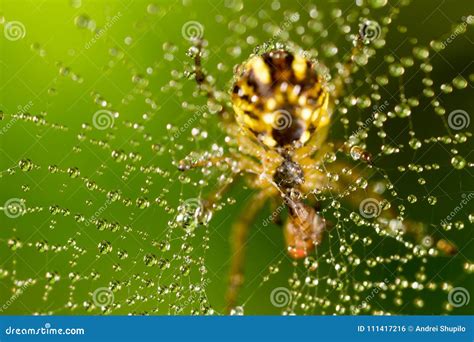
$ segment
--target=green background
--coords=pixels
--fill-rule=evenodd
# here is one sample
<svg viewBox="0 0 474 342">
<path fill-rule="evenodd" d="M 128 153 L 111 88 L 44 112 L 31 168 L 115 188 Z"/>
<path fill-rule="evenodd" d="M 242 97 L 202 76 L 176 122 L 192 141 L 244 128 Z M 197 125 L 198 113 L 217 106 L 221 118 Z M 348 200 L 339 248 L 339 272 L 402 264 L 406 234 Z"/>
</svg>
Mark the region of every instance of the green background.
<svg viewBox="0 0 474 342">
<path fill-rule="evenodd" d="M 272 1 L 246 1 L 240 12 L 225 7 L 230 1 L 194 1 L 185 6 L 179 1 L 154 1 L 158 13 L 147 12 L 148 1 L 83 1 L 79 8 L 69 1 L 1 0 L 0 11 L 7 21 L 18 20 L 26 26 L 26 36 L 18 42 L 0 38 L 0 109 L 6 114 L 0 128 L 7 124 L 9 115 L 31 102 L 30 114 L 44 114 L 48 122 L 66 126 L 67 131 L 19 120 L 0 139 L 0 202 L 13 198 L 26 198 L 27 208 L 44 208 L 39 212 L 13 219 L 0 215 L 0 269 L 10 272 L 0 283 L 0 298 L 3 303 L 12 295 L 11 271 L 15 270 L 18 279 L 39 279 L 5 311 L 11 314 L 30 314 L 36 312 L 83 313 L 82 302 L 89 299 L 91 291 L 115 279 L 132 282 L 115 293 L 115 299 L 123 305 L 112 313 L 144 313 L 160 307 L 157 314 L 174 313 L 167 306 L 174 301 L 173 295 L 165 296 L 165 302 L 159 305 L 136 298 L 129 307 L 124 301 L 137 293 L 145 295 L 156 292 L 157 282 L 148 287 L 139 278 L 157 280 L 159 271 L 145 267 L 142 260 L 146 253 L 158 253 L 152 242 L 162 238 L 173 215 L 154 203 L 155 198 L 162 195 L 174 209 L 181 199 L 197 197 L 201 190 L 177 180 L 180 174 L 171 162 L 194 150 L 205 150 L 215 141 L 222 144 L 224 135 L 217 129 L 215 118 L 208 120 L 206 129 L 212 138 L 200 143 L 188 141 L 189 130 L 181 135 L 178 142 L 169 141 L 166 126 L 169 122 L 180 128 L 192 114 L 182 109 L 182 101 L 204 105 L 203 99 L 192 96 L 193 81 L 177 80 L 183 89 L 163 90 L 170 81 L 172 70 L 183 71 L 189 62 L 185 52 L 189 45 L 181 33 L 183 23 L 195 19 L 203 25 L 211 53 L 205 65 L 216 77 L 219 88 L 227 89 L 232 76 L 232 66 L 244 60 L 252 51 L 252 46 L 243 46 L 241 55 L 232 59 L 227 53 L 226 39 L 233 40 L 226 23 L 271 7 Z M 413 193 L 422 198 L 427 192 L 438 197 L 437 206 L 428 206 L 425 201 L 407 209 L 410 216 L 421 221 L 436 224 L 448 214 L 473 187 L 472 169 L 452 170 L 450 148 L 438 146 L 424 153 L 385 157 L 380 162 L 394 180 L 401 176 L 395 167 L 412 162 L 441 164 L 440 172 L 421 174 L 429 180 L 425 188 L 416 184 L 416 175 L 407 172 L 396 185 L 401 198 Z M 247 314 L 277 314 L 281 310 L 268 304 L 269 291 L 278 286 L 285 286 L 294 269 L 285 254 L 282 234 L 277 226 L 253 230 L 246 263 L 247 281 L 240 298 L 249 300 L 245 307 Z M 223 311 L 229 252 L 230 226 L 251 193 L 240 180 L 230 193 L 237 203 L 216 213 L 209 227 L 209 250 L 202 250 L 203 228 L 192 241 L 194 257 L 205 256 L 210 282 L 205 291 L 216 312 Z M 474 5 L 464 0 L 436 1 L 418 0 L 407 9 L 403 8 L 396 25 L 406 25 L 409 29 L 408 36 L 416 36 L 422 45 L 447 32 L 464 16 L 474 13 Z M 103 189 L 120 189 L 124 196 L 133 200 L 145 196 L 153 203 L 145 210 L 112 202 L 103 214 L 109 220 L 131 225 L 133 231 L 114 233 L 78 224 L 73 217 L 78 212 L 90 217 L 106 200 L 105 194 L 88 190 L 81 179 L 72 179 L 64 172 L 50 174 L 47 167 L 54 164 L 64 171 L 71 167 L 80 168 L 81 176 L 91 178 Z M 448 81 L 459 74 L 473 74 L 472 28 L 468 28 L 468 33 L 459 37 L 442 54 L 433 57 L 433 79 Z M 457 218 L 465 222 L 465 230 L 444 233 L 463 249 L 463 255 L 435 281 L 451 280 L 457 286 L 473 289 L 472 279 L 461 272 L 461 263 L 472 259 L 472 224 L 466 218 L 473 208 L 471 203 Z M 82 123 L 91 123 L 93 113 L 100 108 L 94 101 L 94 91 L 114 105 L 112 109 L 121 112 L 112 129 L 105 131 L 91 130 L 86 132 L 87 138 L 106 141 L 111 147 L 102 147 L 78 140 Z M 422 105 L 412 116 L 416 131 L 423 137 L 444 135 L 447 131 L 429 107 Z M 462 108 L 473 113 L 472 82 L 466 89 L 441 100 L 447 109 Z M 101 28 L 120 11 L 121 17 L 87 50 L 94 33 L 77 25 L 77 16 L 87 16 Z M 268 20 L 276 25 L 284 21 L 286 8 L 299 11 L 306 1 L 281 1 L 281 8 L 272 12 Z M 383 54 L 408 55 L 412 49 L 408 44 L 397 47 L 404 37 L 395 32 L 388 41 Z M 138 163 L 118 163 L 111 158 L 111 150 L 118 148 L 128 152 L 138 152 L 142 158 Z M 331 19 L 327 13 L 334 7 L 349 8 L 353 1 L 317 1 L 318 10 L 327 14 L 325 21 L 330 28 Z M 39 253 L 33 244 L 41 239 L 60 246 L 68 246 L 68 251 Z M 61 274 L 61 281 L 54 284 L 47 300 L 43 300 L 46 272 L 54 270 Z M 165 176 L 152 175 L 152 185 L 145 186 L 146 178 L 139 166 L 156 166 L 170 173 Z M 97 258 L 97 244 L 103 240 L 113 240 L 113 258 Z M 442 312 L 438 297 L 427 294 L 423 314 Z M 26 157 L 41 168 L 28 172 L 8 172 Z M 281 260 L 280 270 L 268 283 L 258 286 L 269 265 Z M 132 81 L 133 75 L 145 75 L 147 67 L 154 67 L 145 91 Z M 70 271 L 89 278 L 93 269 L 102 275 L 99 280 L 67 280 Z M 80 307 L 72 311 L 63 308 L 72 283 L 75 287 L 73 300 Z M 271 37 L 262 28 L 262 19 L 252 33 L 261 43 Z M 52 204 L 69 209 L 70 216 L 52 215 L 48 209 Z M 12 236 L 24 241 L 24 247 L 14 252 L 7 246 Z M 471 162 L 472 142 L 455 147 Z M 176 46 L 173 60 L 167 60 L 163 46 L 168 41 Z M 413 95 L 421 97 L 420 79 L 406 85 Z M 429 261 L 431 270 L 439 270 L 447 263 L 446 257 Z M 120 247 L 128 252 L 129 259 L 120 261 L 115 254 Z M 169 282 L 177 270 L 167 270 L 160 281 Z M 127 164 L 136 165 L 126 180 L 122 178 Z M 406 122 L 398 121 L 391 127 L 395 133 L 402 130 Z M 255 221 L 261 223 L 271 212 L 267 207 Z M 144 130 L 128 128 L 126 122 L 144 124 Z M 162 144 L 164 153 L 156 153 L 149 147 L 153 144 Z M 81 253 L 80 247 L 86 250 L 73 268 L 69 262 Z M 419 313 L 412 305 L 407 305 L 401 313 Z M 472 313 L 471 304 L 457 310 L 456 313 Z M 145 104 L 145 97 L 156 101 L 156 110 Z M 216 65 L 221 62 L 228 64 L 227 71 L 217 71 Z M 113 46 L 124 52 L 122 56 L 111 56 Z M 175 241 L 170 253 L 178 252 L 180 244 Z M 73 247 L 70 238 L 75 238 L 79 249 Z M 194 269 L 191 276 L 197 279 L 200 273 Z M 216 16 L 223 16 L 223 23 L 216 23 Z M 195 181 L 199 176 L 199 172 L 189 174 Z M 143 113 L 149 113 L 152 118 L 144 121 Z M 149 190 L 146 195 L 140 191 L 144 186 Z M 21 189 L 26 184 L 31 189 L 26 192 Z M 74 145 L 82 151 L 73 152 Z M 122 269 L 112 271 L 118 264 Z M 404 135 L 400 141 L 408 142 Z"/>
</svg>

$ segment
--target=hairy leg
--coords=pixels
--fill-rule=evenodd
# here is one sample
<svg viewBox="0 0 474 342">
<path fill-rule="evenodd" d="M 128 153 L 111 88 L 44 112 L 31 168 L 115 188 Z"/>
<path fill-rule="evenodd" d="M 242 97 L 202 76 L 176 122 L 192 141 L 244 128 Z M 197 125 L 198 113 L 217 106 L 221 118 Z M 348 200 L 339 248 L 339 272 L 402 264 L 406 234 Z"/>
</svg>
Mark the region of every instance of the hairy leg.
<svg viewBox="0 0 474 342">
<path fill-rule="evenodd" d="M 234 223 L 232 227 L 231 244 L 232 255 L 228 287 L 226 295 L 226 310 L 228 314 L 236 305 L 239 291 L 244 281 L 244 270 L 245 246 L 249 229 L 256 216 L 266 202 L 267 196 L 265 192 L 258 192 L 247 202 L 237 222 Z"/>
<path fill-rule="evenodd" d="M 340 70 L 338 74 L 335 78 L 333 82 L 334 88 L 331 94 L 333 99 L 333 100 L 338 99 L 344 94 L 345 90 L 345 82 L 358 70 L 356 64 L 354 60 L 364 49 L 364 45 L 361 38 L 360 33 L 350 52 L 343 58 L 343 62 L 341 63 Z"/>
<path fill-rule="evenodd" d="M 354 186 L 356 180 L 363 176 L 367 179 L 367 174 L 350 164 L 343 162 L 336 162 L 328 167 L 329 170 L 340 175 L 339 182 L 341 183 L 341 187 L 345 192 L 344 197 L 355 207 L 362 211 L 365 203 L 370 210 L 375 210 L 374 214 L 370 211 L 369 216 L 375 216 L 374 218 L 380 226 L 391 234 L 396 233 L 399 229 L 404 234 L 408 234 L 418 243 L 426 245 L 428 241 L 423 240 L 428 237 L 431 241 L 431 244 L 445 255 L 452 255 L 457 252 L 457 248 L 449 241 L 441 237 L 429 236 L 425 225 L 420 222 L 406 219 L 401 221 L 393 205 L 386 209 L 382 208 L 388 200 L 382 191 L 376 191 L 373 183 L 369 182 L 369 185 L 364 192 Z M 342 173 L 343 169 L 351 171 Z"/>
<path fill-rule="evenodd" d="M 220 104 L 221 107 L 217 114 L 226 121 L 231 122 L 233 121 L 233 117 L 228 111 L 226 107 L 226 99 L 222 99 L 218 92 L 215 88 L 215 86 L 210 83 L 204 70 L 202 64 L 202 58 L 204 39 L 197 39 L 194 46 L 195 51 L 191 54 L 194 62 L 194 78 L 199 88 L 206 96 L 212 103 Z"/>
</svg>

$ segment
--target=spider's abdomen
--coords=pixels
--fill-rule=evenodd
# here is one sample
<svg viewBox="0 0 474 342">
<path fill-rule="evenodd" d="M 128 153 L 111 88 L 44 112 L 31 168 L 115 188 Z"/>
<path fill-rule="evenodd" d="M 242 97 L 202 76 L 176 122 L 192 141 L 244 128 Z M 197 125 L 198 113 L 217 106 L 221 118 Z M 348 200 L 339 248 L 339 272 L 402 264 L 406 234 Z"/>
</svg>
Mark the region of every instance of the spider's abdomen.
<svg viewBox="0 0 474 342">
<path fill-rule="evenodd" d="M 259 56 L 254 56 L 238 68 L 238 74 L 232 92 L 232 100 L 238 123 L 253 134 L 268 147 L 281 147 L 298 141 L 304 144 L 318 129 L 329 124 L 328 103 L 328 92 L 324 89 L 322 77 L 316 73 L 314 62 L 284 50 L 274 50 Z"/>
</svg>

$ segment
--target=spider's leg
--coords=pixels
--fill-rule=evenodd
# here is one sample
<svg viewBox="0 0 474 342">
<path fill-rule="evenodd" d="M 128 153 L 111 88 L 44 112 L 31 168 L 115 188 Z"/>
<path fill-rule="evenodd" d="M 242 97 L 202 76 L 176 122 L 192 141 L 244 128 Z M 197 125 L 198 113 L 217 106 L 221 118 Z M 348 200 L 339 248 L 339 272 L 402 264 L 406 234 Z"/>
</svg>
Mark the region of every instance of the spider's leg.
<svg viewBox="0 0 474 342">
<path fill-rule="evenodd" d="M 357 179 L 365 175 L 359 169 L 348 163 L 340 161 L 333 164 L 330 168 L 332 172 L 336 172 L 340 175 L 339 182 L 346 193 L 343 195 L 354 207 L 359 208 L 361 215 L 365 205 L 370 210 L 374 210 L 374 213 L 371 211 L 369 216 L 373 217 L 381 227 L 390 233 L 395 233 L 399 229 L 406 234 L 410 235 L 418 243 L 426 245 L 429 242 L 445 255 L 454 255 L 457 251 L 456 246 L 442 236 L 429 236 L 426 225 L 422 223 L 407 219 L 400 221 L 397 211 L 392 206 L 385 210 L 382 208 L 384 203 L 388 201 L 384 194 L 376 190 L 376 187 L 369 185 L 364 192 L 350 186 L 355 184 Z M 350 174 L 341 172 L 343 168 L 351 170 Z M 424 241 L 428 237 L 433 241 Z"/>
<path fill-rule="evenodd" d="M 179 171 L 186 171 L 192 169 L 206 167 L 214 167 L 220 164 L 226 164 L 230 165 L 230 164 L 235 161 L 231 158 L 226 156 L 210 156 L 202 158 L 196 160 L 192 160 L 191 158 L 187 157 L 179 161 L 178 166 Z"/>
<path fill-rule="evenodd" d="M 210 101 L 221 105 L 218 115 L 224 119 L 232 121 L 233 116 L 231 116 L 226 107 L 226 102 L 219 98 L 220 97 L 214 85 L 210 83 L 207 77 L 208 76 L 204 70 L 202 65 L 203 43 L 204 42 L 202 39 L 198 39 L 195 43 L 196 50 L 193 54 L 194 70 L 194 78 L 199 88 L 206 96 Z"/>
<path fill-rule="evenodd" d="M 233 224 L 232 228 L 231 243 L 232 255 L 229 278 L 229 283 L 226 295 L 226 310 L 228 314 L 236 305 L 239 291 L 244 281 L 244 269 L 245 246 L 249 229 L 256 216 L 265 203 L 267 196 L 265 192 L 258 192 L 247 202 L 238 220 Z"/>
<path fill-rule="evenodd" d="M 284 222 L 281 213 L 283 207 L 284 209 L 284 204 L 280 200 L 278 203 L 274 197 L 270 202 L 270 206 L 271 210 L 272 213 L 276 213 L 272 217 L 272 222 L 276 225 L 280 227 L 282 227 Z"/>
<path fill-rule="evenodd" d="M 364 45 L 362 39 L 359 35 L 356 39 L 354 45 L 348 54 L 344 58 L 338 73 L 333 82 L 334 88 L 332 94 L 333 100 L 337 99 L 342 96 L 345 90 L 345 84 L 346 80 L 350 79 L 352 74 L 357 71 L 356 64 L 354 60 L 357 55 L 364 49 Z"/>
<path fill-rule="evenodd" d="M 208 194 L 205 200 L 204 199 L 203 207 L 208 210 L 211 211 L 214 209 L 214 205 L 220 201 L 224 195 L 226 193 L 230 190 L 234 183 L 237 177 L 237 174 L 233 174 L 228 181 L 218 185 L 217 189 Z"/>
</svg>

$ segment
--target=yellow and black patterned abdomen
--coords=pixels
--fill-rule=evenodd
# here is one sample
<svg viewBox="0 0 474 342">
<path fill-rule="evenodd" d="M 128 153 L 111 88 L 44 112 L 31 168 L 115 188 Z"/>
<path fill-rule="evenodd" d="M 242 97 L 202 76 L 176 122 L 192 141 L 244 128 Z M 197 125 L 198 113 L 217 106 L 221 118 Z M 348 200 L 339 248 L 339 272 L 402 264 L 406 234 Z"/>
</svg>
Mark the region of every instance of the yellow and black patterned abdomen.
<svg viewBox="0 0 474 342">
<path fill-rule="evenodd" d="M 316 131 L 329 124 L 328 103 L 329 97 L 327 92 L 323 87 L 322 77 L 317 74 L 314 64 L 309 60 L 284 50 L 274 50 L 261 55 L 252 57 L 238 68 L 236 80 L 232 92 L 232 100 L 239 124 L 253 133 L 255 137 L 269 147 L 282 147 L 297 141 L 305 144 Z"/>
</svg>

